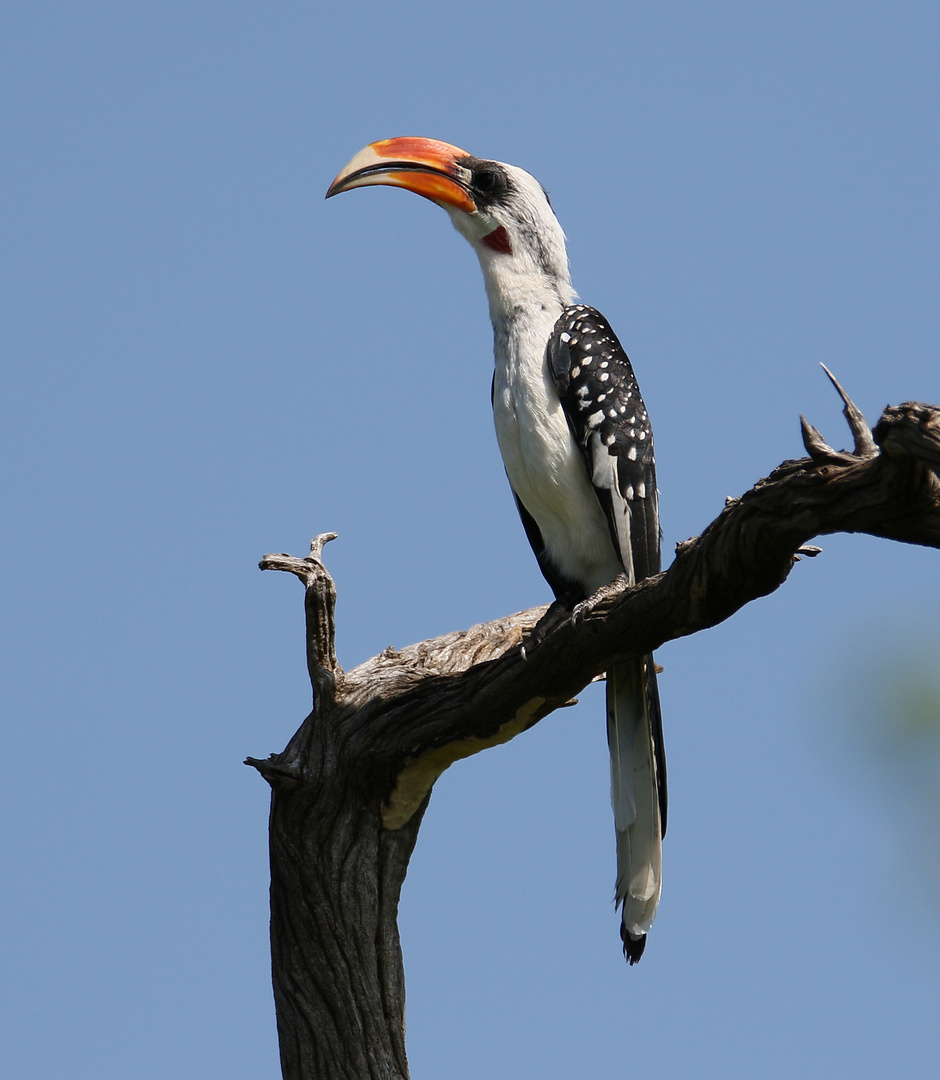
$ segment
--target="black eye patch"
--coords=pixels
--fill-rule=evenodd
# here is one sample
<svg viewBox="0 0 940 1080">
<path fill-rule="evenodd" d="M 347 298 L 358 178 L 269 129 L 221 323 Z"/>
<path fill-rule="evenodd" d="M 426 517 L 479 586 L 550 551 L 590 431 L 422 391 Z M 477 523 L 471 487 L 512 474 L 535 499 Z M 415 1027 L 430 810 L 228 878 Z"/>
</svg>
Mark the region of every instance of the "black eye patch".
<svg viewBox="0 0 940 1080">
<path fill-rule="evenodd" d="M 512 190 L 512 184 L 506 172 L 495 162 L 469 157 L 458 163 L 471 172 L 470 192 L 479 206 L 484 208 L 504 200 L 505 196 Z"/>
<path fill-rule="evenodd" d="M 480 168 L 473 174 L 473 183 L 480 191 L 488 191 L 492 190 L 497 181 L 495 174 L 491 171 Z"/>
</svg>

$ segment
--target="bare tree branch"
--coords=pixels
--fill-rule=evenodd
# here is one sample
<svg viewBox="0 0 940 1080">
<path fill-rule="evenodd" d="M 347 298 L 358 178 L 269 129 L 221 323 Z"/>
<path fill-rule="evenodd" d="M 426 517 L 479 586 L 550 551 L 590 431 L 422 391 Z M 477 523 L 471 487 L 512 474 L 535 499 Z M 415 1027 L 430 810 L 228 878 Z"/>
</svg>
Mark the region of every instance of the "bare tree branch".
<svg viewBox="0 0 940 1080">
<path fill-rule="evenodd" d="M 403 1037 L 404 989 L 396 919 L 399 892 L 433 782 L 453 761 L 509 740 L 564 704 L 619 657 L 646 654 L 665 642 L 718 624 L 750 601 L 778 588 L 800 556 L 819 553 L 807 540 L 833 532 L 858 532 L 940 548 L 940 409 L 915 402 L 887 408 L 872 433 L 858 409 L 827 370 L 843 401 L 855 451 L 836 451 L 803 419 L 803 440 L 810 457 L 785 462 L 738 499 L 731 499 L 701 536 L 679 543 L 670 569 L 631 588 L 620 578 L 571 612 L 558 605 L 535 608 L 377 656 L 345 674 L 336 662 L 334 642 L 335 587 L 320 558 L 330 533 L 316 538 L 306 559 L 267 555 L 260 567 L 292 572 L 305 582 L 308 666 L 314 691 L 314 709 L 282 754 L 248 761 L 271 783 L 272 955 L 284 1076 L 290 1080 L 318 1077 L 394 1080 L 407 1076 Z"/>
</svg>

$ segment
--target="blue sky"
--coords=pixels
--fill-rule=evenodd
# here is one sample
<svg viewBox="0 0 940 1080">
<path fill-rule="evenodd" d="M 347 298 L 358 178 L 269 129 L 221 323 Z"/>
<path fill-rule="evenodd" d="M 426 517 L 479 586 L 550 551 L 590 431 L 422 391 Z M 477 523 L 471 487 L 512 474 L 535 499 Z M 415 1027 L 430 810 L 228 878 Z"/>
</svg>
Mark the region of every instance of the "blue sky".
<svg viewBox="0 0 940 1080">
<path fill-rule="evenodd" d="M 940 9 L 928 2 L 638 3 L 397 4 L 33 2 L 2 11 L 2 344 L 3 610 L 2 1057 L 11 1077 L 265 1078 L 279 1075 L 267 956 L 266 786 L 241 760 L 281 749 L 308 709 L 299 586 L 255 567 L 264 551 L 302 552 L 314 532 L 338 531 L 327 557 L 339 589 L 337 646 L 342 664 L 547 600 L 498 462 L 489 409 L 491 342 L 478 266 L 439 209 L 397 190 L 374 189 L 323 202 L 329 180 L 369 140 L 400 134 L 430 135 L 527 168 L 546 184 L 568 236 L 576 288 L 610 319 L 634 362 L 655 427 L 666 553 L 784 458 L 798 456 L 801 411 L 837 446 L 847 439 L 837 400 L 817 365 L 828 364 L 872 420 L 887 402 L 939 400 Z M 642 964 L 628 971 L 618 948 L 601 690 L 508 745 L 456 766 L 437 784 L 402 898 L 410 1053 L 415 1079 L 618 1077 L 933 1077 L 939 1048 L 937 824 L 901 756 L 879 753 L 855 671 L 904 671 L 912 655 L 935 680 L 940 582 L 938 553 L 840 535 L 779 590 L 717 629 L 660 651 L 671 794 L 662 909 Z"/>
</svg>

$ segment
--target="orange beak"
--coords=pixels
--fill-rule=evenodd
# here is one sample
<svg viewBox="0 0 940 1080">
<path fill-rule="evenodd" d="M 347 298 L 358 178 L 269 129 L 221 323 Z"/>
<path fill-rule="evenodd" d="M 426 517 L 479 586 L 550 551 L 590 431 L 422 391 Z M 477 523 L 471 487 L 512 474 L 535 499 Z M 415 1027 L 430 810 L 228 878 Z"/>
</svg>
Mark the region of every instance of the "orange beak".
<svg viewBox="0 0 940 1080">
<path fill-rule="evenodd" d="M 373 143 L 356 154 L 330 185 L 326 198 L 357 187 L 383 185 L 402 187 L 440 204 L 456 208 L 474 214 L 477 208 L 469 191 L 471 172 L 459 163 L 471 155 L 457 147 L 435 140 L 417 137 L 398 137 Z"/>
</svg>

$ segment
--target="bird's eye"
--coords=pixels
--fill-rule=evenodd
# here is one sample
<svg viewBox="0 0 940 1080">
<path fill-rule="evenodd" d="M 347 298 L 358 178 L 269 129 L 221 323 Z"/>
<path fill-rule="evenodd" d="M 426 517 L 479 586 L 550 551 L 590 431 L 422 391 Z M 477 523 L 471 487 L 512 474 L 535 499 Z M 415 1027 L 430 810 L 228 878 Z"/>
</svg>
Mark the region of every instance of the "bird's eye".
<svg viewBox="0 0 940 1080">
<path fill-rule="evenodd" d="M 480 171 L 474 177 L 474 185 L 481 193 L 490 193 L 495 189 L 497 182 L 497 178 L 492 172 L 484 171 Z"/>
</svg>

